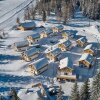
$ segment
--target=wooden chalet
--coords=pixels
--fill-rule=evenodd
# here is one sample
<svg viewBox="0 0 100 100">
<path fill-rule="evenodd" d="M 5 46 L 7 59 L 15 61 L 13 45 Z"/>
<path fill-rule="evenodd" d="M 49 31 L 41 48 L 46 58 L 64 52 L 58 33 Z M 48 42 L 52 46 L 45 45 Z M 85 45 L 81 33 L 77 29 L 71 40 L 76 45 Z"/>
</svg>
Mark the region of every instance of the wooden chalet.
<svg viewBox="0 0 100 100">
<path fill-rule="evenodd" d="M 84 53 L 87 53 L 92 55 L 96 55 L 97 51 L 97 47 L 92 44 L 87 45 L 84 49 Z"/>
<path fill-rule="evenodd" d="M 19 30 L 23 31 L 28 30 L 32 30 L 36 28 L 36 23 L 33 21 L 26 21 L 22 23 L 19 23 L 18 27 L 16 28 Z"/>
<path fill-rule="evenodd" d="M 38 57 L 39 53 L 39 52 L 36 48 L 32 48 L 22 53 L 21 58 L 26 61 L 30 61 Z"/>
<path fill-rule="evenodd" d="M 29 36 L 27 36 L 27 40 L 29 43 L 29 45 L 33 45 L 34 43 L 39 41 L 40 37 L 41 36 L 37 33 L 35 34 L 33 34 Z"/>
<path fill-rule="evenodd" d="M 13 47 L 15 51 L 25 51 L 29 46 L 29 45 L 28 41 L 20 41 L 22 42 L 17 42 L 12 45 L 12 47 Z"/>
<path fill-rule="evenodd" d="M 59 44 L 58 43 L 58 48 L 59 48 L 63 51 L 69 50 L 71 47 L 72 43 L 68 40 L 63 43 Z"/>
<path fill-rule="evenodd" d="M 77 46 L 83 47 L 87 44 L 87 40 L 86 37 L 82 37 L 77 40 L 76 41 Z"/>
<path fill-rule="evenodd" d="M 48 69 L 48 60 L 45 58 L 41 58 L 43 59 L 40 59 L 30 64 L 29 63 L 29 67 L 30 69 L 32 74 L 36 75 L 41 73 Z"/>
<path fill-rule="evenodd" d="M 58 32 L 59 32 L 63 31 L 64 27 L 61 25 L 59 25 L 52 28 L 53 33 Z"/>
<path fill-rule="evenodd" d="M 79 66 L 81 66 L 89 68 L 93 66 L 95 64 L 96 58 L 91 55 L 87 53 L 83 53 L 85 54 L 82 54 L 81 58 L 79 60 Z"/>
<path fill-rule="evenodd" d="M 61 75 L 72 75 L 73 69 L 73 63 L 70 58 L 69 60 L 69 58 L 70 57 L 67 57 L 60 60 L 59 68 L 59 71 Z"/>
<path fill-rule="evenodd" d="M 46 57 L 51 61 L 57 61 L 57 57 L 61 54 L 61 50 L 58 48 L 54 49 L 56 50 L 50 51 L 50 52 L 46 54 Z"/>
<path fill-rule="evenodd" d="M 44 38 L 47 37 L 52 33 L 54 32 L 50 29 L 49 29 L 42 31 L 40 34 L 40 38 Z"/>
<path fill-rule="evenodd" d="M 74 33 L 70 32 L 66 31 L 68 30 L 63 30 L 62 33 L 62 38 L 65 39 L 73 38 L 74 37 Z"/>
</svg>

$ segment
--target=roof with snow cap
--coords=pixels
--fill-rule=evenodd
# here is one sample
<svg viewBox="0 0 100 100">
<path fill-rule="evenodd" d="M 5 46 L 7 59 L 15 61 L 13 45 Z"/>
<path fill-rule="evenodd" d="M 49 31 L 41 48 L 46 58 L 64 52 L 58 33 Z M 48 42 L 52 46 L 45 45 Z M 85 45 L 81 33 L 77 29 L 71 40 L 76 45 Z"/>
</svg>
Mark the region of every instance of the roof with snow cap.
<svg viewBox="0 0 100 100">
<path fill-rule="evenodd" d="M 58 48 L 57 48 L 52 51 L 50 52 L 55 56 L 56 56 L 60 54 L 61 52 L 62 51 Z"/>
<path fill-rule="evenodd" d="M 87 42 L 87 41 L 86 37 L 82 37 L 77 40 L 80 40 L 82 42 Z"/>
<path fill-rule="evenodd" d="M 36 27 L 36 23 L 33 21 L 32 21 L 28 20 L 30 21 L 26 21 L 24 22 L 19 24 L 19 26 L 21 26 L 25 28 L 29 28 Z"/>
<path fill-rule="evenodd" d="M 94 59 L 95 58 L 91 55 L 87 53 L 83 53 L 85 54 L 82 54 L 81 59 L 80 57 L 79 61 L 85 60 L 89 62 L 89 63 L 93 63 L 92 62 Z"/>
<path fill-rule="evenodd" d="M 42 58 L 28 65 L 34 65 L 37 70 L 41 69 L 42 67 L 48 64 L 48 59 L 46 58 Z"/>
<path fill-rule="evenodd" d="M 69 47 L 71 44 L 72 43 L 68 40 L 63 43 L 66 47 Z"/>
<path fill-rule="evenodd" d="M 25 46 L 28 46 L 29 45 L 28 41 L 22 41 L 14 43 L 14 47 L 15 46 L 18 48 Z"/>
<path fill-rule="evenodd" d="M 60 62 L 60 66 L 59 64 L 60 69 L 68 67 L 72 69 L 73 69 L 73 64 L 72 60 L 68 57 L 61 59 Z"/>
<path fill-rule="evenodd" d="M 24 52 L 24 54 L 28 55 L 26 56 L 31 56 L 37 53 L 39 53 L 39 51 L 34 47 Z"/>
<path fill-rule="evenodd" d="M 33 39 L 40 38 L 40 35 L 37 33 L 30 35 Z"/>
<path fill-rule="evenodd" d="M 90 44 L 88 45 L 83 49 L 85 50 L 89 49 L 94 50 L 96 50 L 96 46 L 92 45 L 94 44 Z"/>
<path fill-rule="evenodd" d="M 63 25 L 62 25 L 55 26 L 59 29 L 63 29 L 64 28 Z"/>
</svg>

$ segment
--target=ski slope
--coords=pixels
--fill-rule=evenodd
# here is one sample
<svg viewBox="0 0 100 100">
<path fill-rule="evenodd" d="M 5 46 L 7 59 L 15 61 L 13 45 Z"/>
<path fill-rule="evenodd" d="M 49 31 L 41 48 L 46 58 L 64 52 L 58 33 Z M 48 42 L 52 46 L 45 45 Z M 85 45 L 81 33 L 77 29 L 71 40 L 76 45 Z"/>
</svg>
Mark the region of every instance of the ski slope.
<svg viewBox="0 0 100 100">
<path fill-rule="evenodd" d="M 34 7 L 36 5 L 36 1 L 39 1 L 37 0 L 15 0 L 17 1 L 13 0 L 6 0 L 4 1 L 0 1 L 0 29 L 9 28 L 7 27 L 11 28 L 14 24 L 15 26 L 16 20 L 16 19 L 18 16 L 21 20 L 22 19 L 24 18 L 22 17 L 24 13 L 25 8 L 31 4 L 33 3 Z M 10 6 L 11 4 L 11 8 Z"/>
</svg>

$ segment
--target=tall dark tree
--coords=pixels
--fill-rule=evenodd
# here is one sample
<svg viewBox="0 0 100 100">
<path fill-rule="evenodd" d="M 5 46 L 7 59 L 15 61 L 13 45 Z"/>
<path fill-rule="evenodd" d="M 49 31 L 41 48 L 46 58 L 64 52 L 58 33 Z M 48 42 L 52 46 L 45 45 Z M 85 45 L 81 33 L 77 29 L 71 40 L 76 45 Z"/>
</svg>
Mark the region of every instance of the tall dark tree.
<svg viewBox="0 0 100 100">
<path fill-rule="evenodd" d="M 80 91 L 80 100 L 90 100 L 90 86 L 88 78 L 83 84 Z"/>
<path fill-rule="evenodd" d="M 64 100 L 63 97 L 62 92 L 62 88 L 61 85 L 57 95 L 57 100 Z"/>
<path fill-rule="evenodd" d="M 100 70 L 95 76 L 93 79 L 91 90 L 91 98 L 90 96 L 91 99 L 89 100 L 99 100 L 100 96 Z"/>
<path fill-rule="evenodd" d="M 78 85 L 76 81 L 72 89 L 70 100 L 80 100 L 79 94 Z"/>
</svg>

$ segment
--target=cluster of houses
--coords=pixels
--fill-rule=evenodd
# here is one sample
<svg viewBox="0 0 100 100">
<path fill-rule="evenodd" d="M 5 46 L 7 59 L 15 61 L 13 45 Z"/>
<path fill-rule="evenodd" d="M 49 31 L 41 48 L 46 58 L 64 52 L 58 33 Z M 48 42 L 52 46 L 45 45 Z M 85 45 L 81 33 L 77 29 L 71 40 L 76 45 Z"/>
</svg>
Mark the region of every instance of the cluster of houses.
<svg viewBox="0 0 100 100">
<path fill-rule="evenodd" d="M 53 61 L 52 62 L 58 61 L 59 62 L 59 67 L 58 67 L 58 70 L 60 74 L 57 77 L 59 79 L 65 78 L 66 79 L 76 80 L 76 75 L 75 74 L 73 74 L 73 70 L 74 70 L 73 64 L 71 60 L 69 57 L 66 57 L 60 60 L 58 59 L 59 57 L 58 56 L 63 52 L 70 50 L 72 48 L 72 42 L 70 41 L 70 38 L 74 38 L 74 35 L 76 35 L 74 33 L 71 33 L 71 32 L 67 32 L 67 30 L 64 30 L 64 27 L 62 25 L 59 25 L 48 29 L 45 29 L 39 33 L 34 34 L 27 36 L 26 41 L 18 42 L 17 43 L 14 43 L 14 45 L 13 45 L 16 51 L 21 51 L 22 53 L 21 53 L 21 59 L 22 59 L 29 62 L 29 61 L 34 61 L 28 65 L 32 74 L 36 75 L 41 73 L 48 69 L 48 64 L 49 64 L 49 62 Z M 96 59 L 95 56 L 97 51 L 97 47 L 94 45 L 92 43 L 90 44 L 87 41 L 86 37 L 83 37 L 83 36 L 80 38 L 76 40 L 76 43 L 78 47 L 86 47 L 84 48 L 84 52 L 78 62 L 79 62 L 79 66 L 86 67 L 88 68 L 92 67 L 94 65 Z M 43 39 L 43 38 L 46 38 L 50 36 L 50 34 L 54 34 L 54 33 L 60 33 L 60 35 L 62 36 L 63 39 L 65 39 L 65 42 L 62 43 L 58 43 L 58 47 L 53 50 L 49 51 L 47 53 L 44 53 L 45 49 L 44 50 L 42 45 L 37 44 L 39 40 Z M 32 22 L 28 22 L 29 25 L 26 24 L 26 23 L 22 23 L 18 27 L 19 30 L 21 30 L 21 31 L 25 31 L 25 30 L 31 30 L 35 28 L 35 24 L 34 23 L 32 24 Z M 42 58 L 41 59 L 36 59 L 36 58 L 38 58 L 39 55 L 42 54 L 46 55 Z M 36 59 L 35 61 L 32 60 Z"/>
</svg>

